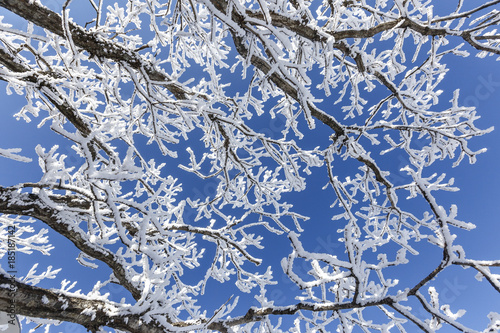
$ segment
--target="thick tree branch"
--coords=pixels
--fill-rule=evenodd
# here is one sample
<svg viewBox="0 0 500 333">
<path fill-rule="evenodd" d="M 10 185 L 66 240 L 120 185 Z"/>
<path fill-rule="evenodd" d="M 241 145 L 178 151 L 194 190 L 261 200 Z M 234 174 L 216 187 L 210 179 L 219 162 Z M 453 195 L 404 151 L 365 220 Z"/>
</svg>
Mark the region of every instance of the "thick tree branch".
<svg viewBox="0 0 500 333">
<path fill-rule="evenodd" d="M 0 187 L 0 213 L 11 215 L 19 215 L 32 217 L 41 220 L 54 230 L 71 241 L 77 248 L 91 257 L 103 262 L 111 268 L 115 276 L 125 289 L 131 292 L 132 296 L 137 300 L 141 297 L 141 292 L 139 288 L 131 283 L 127 274 L 118 257 L 111 252 L 90 242 L 85 234 L 72 226 L 73 221 L 65 221 L 68 217 L 67 211 L 68 207 L 73 207 L 77 206 L 80 211 L 90 210 L 90 204 L 85 200 L 81 200 L 79 205 L 76 200 L 62 197 L 58 198 L 54 197 L 50 199 L 53 203 L 50 205 L 41 198 L 38 194 L 32 193 L 22 193 L 16 188 L 12 188 Z M 73 214 L 79 215 L 83 218 L 87 214 L 77 213 Z M 61 204 L 56 207 L 55 202 Z"/>
<path fill-rule="evenodd" d="M 278 307 L 256 308 L 252 308 L 243 316 L 238 317 L 218 322 L 218 323 L 228 327 L 231 326 L 241 325 L 247 323 L 261 320 L 264 317 L 270 315 L 292 315 L 302 310 L 310 311 L 314 312 L 347 310 L 352 309 L 382 305 L 391 305 L 395 301 L 390 297 L 386 297 L 379 300 L 363 303 L 363 304 L 354 302 L 336 303 L 328 303 L 324 304 L 318 303 L 298 303 L 294 305 Z"/>
<path fill-rule="evenodd" d="M 133 333 L 164 333 L 165 330 L 156 325 L 153 321 L 149 322 L 145 322 L 138 314 L 126 313 L 122 305 L 107 301 L 91 300 L 87 298 L 68 295 L 68 294 L 27 285 L 10 276 L 0 273 L 0 311 L 8 312 L 11 308 L 11 304 L 14 304 L 16 313 L 24 316 L 42 318 L 76 323 L 83 326 L 92 332 L 96 332 L 99 327 L 105 326 Z"/>
<path fill-rule="evenodd" d="M 129 66 L 138 71 L 144 70 L 148 74 L 150 80 L 158 82 L 166 88 L 178 99 L 184 100 L 195 94 L 177 83 L 171 83 L 172 79 L 165 73 L 157 69 L 151 64 L 143 60 L 140 55 L 124 48 L 120 45 L 102 37 L 97 33 L 92 33 L 77 25 L 70 22 L 69 24 L 71 36 L 74 44 L 78 47 L 88 52 L 91 57 L 106 58 L 119 63 L 127 63 Z M 61 16 L 45 7 L 38 5 L 37 2 L 28 0 L 0 0 L 0 5 L 8 10 L 41 27 L 59 36 L 64 37 L 63 22 Z"/>
<path fill-rule="evenodd" d="M 380 23 L 372 27 L 365 29 L 353 29 L 338 31 L 324 31 L 310 27 L 302 22 L 275 12 L 270 12 L 270 17 L 272 20 L 270 24 L 279 28 L 284 28 L 295 33 L 300 36 L 314 42 L 326 42 L 329 36 L 333 37 L 336 43 L 345 39 L 356 38 L 360 38 L 364 39 L 373 37 L 380 33 L 394 29 L 411 29 L 425 36 L 459 36 L 476 49 L 493 53 L 500 54 L 500 50 L 488 47 L 476 42 L 476 40 L 481 40 L 493 38 L 489 36 L 472 36 L 470 32 L 466 31 L 457 31 L 444 28 L 435 28 L 415 21 L 408 17 L 403 17 L 390 21 Z M 254 19 L 265 20 L 264 15 L 260 12 L 247 10 L 246 15 Z M 476 9 L 478 10 L 492 6 L 500 2 L 498 1 L 493 1 Z M 233 14 L 232 18 L 237 22 L 243 22 L 244 20 L 241 15 Z M 442 19 L 432 21 L 433 24 L 447 19 Z M 467 16 L 473 14 L 475 11 L 460 16 Z M 221 4 L 222 0 L 217 0 L 212 2 Z"/>
</svg>

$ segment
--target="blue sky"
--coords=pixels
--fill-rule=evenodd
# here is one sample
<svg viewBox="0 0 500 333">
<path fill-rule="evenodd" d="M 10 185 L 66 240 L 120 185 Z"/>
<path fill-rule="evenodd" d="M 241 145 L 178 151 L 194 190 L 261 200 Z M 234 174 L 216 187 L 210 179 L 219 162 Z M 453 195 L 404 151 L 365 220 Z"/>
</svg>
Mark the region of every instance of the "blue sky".
<svg viewBox="0 0 500 333">
<path fill-rule="evenodd" d="M 455 185 L 460 188 L 459 192 L 438 194 L 441 204 L 446 207 L 454 203 L 459 206 L 459 218 L 475 223 L 478 228 L 469 232 L 455 231 L 459 236 L 457 243 L 462 244 L 471 259 L 498 259 L 500 255 L 500 203 L 499 199 L 500 175 L 498 166 L 500 161 L 500 70 L 494 58 L 478 59 L 471 56 L 465 59 L 449 58 L 450 72 L 441 86 L 443 93 L 442 101 L 447 103 L 456 87 L 461 89 L 460 100 L 467 106 L 476 106 L 482 118 L 475 124 L 482 128 L 494 126 L 499 129 L 471 141 L 472 148 L 486 147 L 489 151 L 479 156 L 476 164 L 470 165 L 465 161 L 458 167 L 451 170 L 449 162 L 436 162 L 436 170 L 444 171 L 455 178 Z M 68 142 L 52 133 L 47 125 L 37 129 L 37 118 L 27 124 L 23 121 L 16 121 L 13 117 L 24 104 L 24 96 L 5 94 L 5 83 L 0 83 L 0 94 L 3 105 L 3 115 L 0 124 L 0 148 L 23 148 L 22 155 L 33 158 L 32 163 L 22 163 L 0 158 L 0 186 L 14 185 L 20 182 L 37 181 L 41 175 L 34 149 L 38 144 L 48 148 L 55 144 L 60 145 L 60 152 L 68 155 L 68 159 L 74 163 L 81 162 L 79 157 L 73 153 Z M 486 313 L 500 309 L 500 296 L 484 281 L 480 283 L 474 279 L 475 271 L 453 268 L 439 276 L 435 284 L 441 288 L 443 297 L 451 304 L 453 311 L 464 307 L 468 312 L 463 323 L 477 329 L 484 328 L 487 322 Z M 312 218 L 304 224 L 304 235 L 310 242 L 310 251 L 343 251 L 343 247 L 337 242 L 337 222 L 330 221 L 331 211 L 328 207 L 332 200 L 329 196 L 319 190 L 326 181 L 325 175 L 320 172 L 313 174 L 309 182 L 311 189 L 305 192 L 290 194 L 286 199 L 293 203 L 297 211 Z M 18 262 L 21 271 L 29 269 L 33 263 L 40 262 L 40 270 L 49 265 L 63 269 L 61 276 L 70 280 L 78 280 L 81 288 L 88 288 L 96 280 L 107 279 L 108 270 L 92 270 L 82 267 L 74 261 L 77 253 L 69 242 L 53 234 L 54 244 L 63 246 L 57 249 L 48 257 L 19 255 Z M 440 259 L 440 252 L 424 251 L 422 257 L 412 258 L 412 263 L 399 272 L 402 281 L 416 279 L 422 274 L 427 274 L 428 268 Z M 276 265 L 275 278 L 280 283 L 269 291 L 278 305 L 292 304 L 297 290 Z M 213 280 L 209 285 L 206 296 L 202 300 L 202 304 L 212 311 L 238 291 L 227 284 L 223 286 Z M 268 245 L 269 253 L 264 260 L 275 265 L 291 250 L 287 242 L 272 238 Z M 212 192 L 210 183 L 193 182 L 191 175 L 181 179 L 195 195 Z M 392 181 L 396 183 L 407 178 L 396 170 L 404 166 L 404 160 L 396 155 L 393 160 L 385 161 L 394 171 Z M 313 132 L 304 132 L 306 145 L 314 145 L 318 137 L 330 135 L 320 126 Z M 280 131 L 283 125 L 279 119 L 262 121 L 261 130 L 272 133 Z M 58 329 L 52 328 L 51 332 L 86 332 L 82 327 L 69 325 Z M 128 296 L 120 287 L 110 286 L 109 290 L 116 299 Z M 250 295 L 243 296 L 241 303 L 253 305 Z M 51 285 L 49 280 L 45 287 L 57 287 L 59 282 Z M 443 328 L 442 332 L 455 331 Z M 78 7 L 72 8 L 73 13 Z"/>
</svg>

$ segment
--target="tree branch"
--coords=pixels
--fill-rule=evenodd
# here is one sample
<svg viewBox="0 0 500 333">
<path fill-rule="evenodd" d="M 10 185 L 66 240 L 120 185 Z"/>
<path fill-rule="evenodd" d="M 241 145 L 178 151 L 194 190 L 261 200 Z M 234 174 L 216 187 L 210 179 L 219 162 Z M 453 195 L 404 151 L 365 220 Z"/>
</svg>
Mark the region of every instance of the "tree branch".
<svg viewBox="0 0 500 333">
<path fill-rule="evenodd" d="M 112 269 L 115 276 L 124 288 L 128 290 L 137 301 L 141 296 L 141 291 L 136 285 L 132 284 L 119 258 L 111 252 L 90 242 L 86 235 L 72 225 L 71 221 L 67 221 L 69 215 L 67 210 L 71 207 L 76 208 L 76 202 L 73 198 L 57 197 L 51 197 L 61 205 L 57 206 L 47 204 L 38 194 L 30 193 L 21 193 L 17 188 L 0 187 L 0 213 L 11 215 L 16 215 L 29 216 L 40 220 L 57 232 L 71 241 L 77 248 L 91 257 L 102 261 Z M 90 215 L 90 203 L 83 199 L 77 208 L 84 211 L 88 210 Z M 75 217 L 78 216 L 82 217 L 87 214 L 79 213 L 75 213 Z"/>
<path fill-rule="evenodd" d="M 188 89 L 176 83 L 171 83 L 172 79 L 165 73 L 157 69 L 150 63 L 142 59 L 140 55 L 124 48 L 124 47 L 102 37 L 97 33 L 89 32 L 74 23 L 70 22 L 68 24 L 73 42 L 76 46 L 88 52 L 91 57 L 106 58 L 119 63 L 121 62 L 126 63 L 135 70 L 144 70 L 152 81 L 156 81 L 166 88 L 178 99 L 184 100 L 195 94 Z M 34 1 L 26 0 L 0 0 L 0 6 L 45 29 L 64 38 L 63 22 L 61 16 Z"/>
<path fill-rule="evenodd" d="M 126 313 L 126 308 L 122 305 L 108 301 L 93 300 L 83 297 L 72 296 L 65 293 L 27 285 L 12 277 L 0 272 L 0 310 L 8 312 L 12 303 L 14 304 L 16 313 L 24 316 L 42 318 L 76 323 L 81 325 L 95 333 L 99 327 L 104 326 L 129 332 L 138 333 L 162 333 L 166 331 L 154 323 L 154 321 L 149 322 L 143 321 L 138 314 Z"/>
</svg>

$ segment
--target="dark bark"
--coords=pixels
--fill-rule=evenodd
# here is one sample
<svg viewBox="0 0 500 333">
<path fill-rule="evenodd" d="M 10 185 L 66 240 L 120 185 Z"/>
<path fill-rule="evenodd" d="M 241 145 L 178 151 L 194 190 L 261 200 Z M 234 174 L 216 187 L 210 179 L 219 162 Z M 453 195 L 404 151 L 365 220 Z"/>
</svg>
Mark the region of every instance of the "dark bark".
<svg viewBox="0 0 500 333">
<path fill-rule="evenodd" d="M 120 63 L 125 63 L 134 69 L 139 71 L 144 70 L 151 80 L 159 82 L 173 94 L 178 99 L 186 99 L 193 94 L 183 87 L 174 83 L 169 83 L 171 80 L 167 74 L 160 71 L 149 63 L 144 61 L 138 54 L 124 48 L 120 45 L 105 39 L 95 33 L 88 32 L 83 28 L 71 22 L 69 24 L 71 36 L 75 45 L 80 48 L 88 52 L 91 57 L 104 58 Z M 0 0 L 0 6 L 1 6 L 38 26 L 48 30 L 53 33 L 65 38 L 63 27 L 63 21 L 61 16 L 45 7 L 40 6 L 33 1 L 25 0 Z"/>
<path fill-rule="evenodd" d="M 159 333 L 166 331 L 156 326 L 153 322 L 147 323 L 136 314 L 120 315 L 114 315 L 122 305 L 114 303 L 88 299 L 69 295 L 63 293 L 27 285 L 10 276 L 0 273 L 0 310 L 7 312 L 11 309 L 15 309 L 16 314 L 32 317 L 42 318 L 77 323 L 94 332 L 101 326 L 105 326 L 130 332 L 139 333 Z M 93 314 L 87 311 L 91 310 Z"/>
<path fill-rule="evenodd" d="M 141 295 L 140 290 L 130 282 L 123 267 L 117 257 L 111 252 L 101 247 L 91 244 L 83 233 L 77 229 L 72 227 L 73 221 L 65 221 L 68 217 L 67 210 L 71 207 L 78 208 L 85 211 L 90 209 L 90 203 L 86 200 L 60 196 L 54 196 L 49 199 L 54 203 L 50 205 L 42 199 L 39 195 L 32 193 L 20 193 L 17 188 L 10 188 L 0 187 L 0 213 L 10 215 L 19 215 L 32 217 L 40 220 L 45 223 L 54 230 L 72 242 L 77 248 L 91 257 L 103 262 L 111 268 L 115 276 L 119 281 L 121 285 L 129 291 L 135 299 L 139 299 Z M 74 213 L 76 217 L 86 218 L 84 213 Z M 60 208 L 55 208 L 56 203 L 60 204 Z"/>
</svg>

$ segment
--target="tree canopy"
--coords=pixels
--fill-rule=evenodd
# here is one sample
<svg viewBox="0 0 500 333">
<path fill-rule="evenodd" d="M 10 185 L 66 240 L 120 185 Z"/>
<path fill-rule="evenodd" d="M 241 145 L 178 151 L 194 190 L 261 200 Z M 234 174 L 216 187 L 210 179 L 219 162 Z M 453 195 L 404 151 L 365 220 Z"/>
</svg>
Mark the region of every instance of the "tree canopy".
<svg viewBox="0 0 500 333">
<path fill-rule="evenodd" d="M 93 332 L 281 332 L 397 332 L 433 332 L 445 326 L 464 332 L 477 332 L 461 323 L 464 312 L 445 303 L 434 280 L 453 267 L 471 268 L 494 293 L 500 293 L 499 259 L 469 258 L 456 237 L 457 230 L 475 228 L 473 223 L 460 220 L 457 206 L 441 204 L 441 191 L 457 191 L 443 169 L 474 161 L 485 150 L 472 148 L 468 141 L 493 129 L 476 127 L 476 107 L 464 104 L 458 81 L 452 92 L 443 91 L 443 82 L 454 58 L 499 56 L 500 2 L 397 0 L 130 0 L 126 1 L 88 0 L 89 11 L 76 10 L 84 1 L 64 0 L 57 9 L 44 0 L 0 0 L 0 79 L 6 82 L 7 92 L 25 96 L 26 103 L 15 117 L 28 121 L 36 119 L 42 129 L 48 127 L 71 145 L 73 160 L 57 146 L 35 148 L 42 173 L 40 180 L 0 185 L 1 238 L 0 309 L 20 315 L 43 327 L 71 321 Z M 33 267 L 22 277 L 9 274 L 8 258 L 23 254 L 62 251 L 68 246 L 74 247 L 92 285 L 88 290 L 67 279 L 65 267 Z M 276 272 L 283 272 L 295 291 L 295 302 L 277 305 L 272 290 L 281 283 Z M 307 230 L 336 235 L 335 247 L 317 247 Z M 310 219 L 294 202 L 308 197 L 323 217 Z M 0 155 L 21 162 L 31 162 L 17 147 L 0 147 Z M 500 328 L 500 314 L 491 311 L 482 332 L 497 332 Z M 210 306 L 200 300 L 210 288 L 226 288 Z M 113 284 L 127 292 L 122 300 L 104 291 Z M 423 270 L 414 261 L 423 253 L 433 255 Z M 22 27 L 8 23 L 16 16 L 27 23 Z M 64 244 L 54 239 L 57 234 L 69 242 Z M 241 301 L 249 295 L 253 302 Z"/>
</svg>

